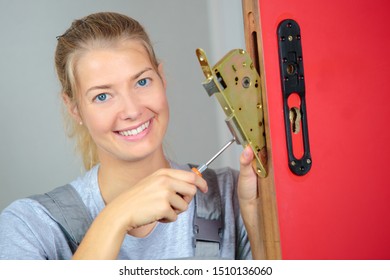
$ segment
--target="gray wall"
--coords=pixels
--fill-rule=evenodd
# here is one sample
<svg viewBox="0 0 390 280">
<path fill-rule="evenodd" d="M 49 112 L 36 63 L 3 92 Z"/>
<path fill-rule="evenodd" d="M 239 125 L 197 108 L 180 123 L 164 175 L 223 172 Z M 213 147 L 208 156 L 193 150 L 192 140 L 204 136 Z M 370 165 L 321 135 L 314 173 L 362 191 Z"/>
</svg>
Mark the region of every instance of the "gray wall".
<svg viewBox="0 0 390 280">
<path fill-rule="evenodd" d="M 224 122 L 224 117 L 215 98 L 209 98 L 200 84 L 204 79 L 195 55 L 195 49 L 202 46 L 213 64 L 232 48 L 244 48 L 242 12 L 240 0 L 137 0 L 130 1 L 112 0 L 108 1 L 52 0 L 0 0 L 0 132 L 0 210 L 16 199 L 35 193 L 40 193 L 69 182 L 84 172 L 79 156 L 74 152 L 72 140 L 68 139 L 63 130 L 62 109 L 59 92 L 60 88 L 55 75 L 53 56 L 56 43 L 56 36 L 62 34 L 73 19 L 98 11 L 115 11 L 124 13 L 139 20 L 148 31 L 154 43 L 157 54 L 165 66 L 168 84 L 168 95 L 171 113 L 171 120 L 166 139 L 167 152 L 174 161 L 200 163 L 207 160 L 226 142 L 231 138 Z M 214 163 L 213 167 L 228 165 L 238 168 L 238 157 L 242 147 L 236 145 L 225 153 Z"/>
</svg>

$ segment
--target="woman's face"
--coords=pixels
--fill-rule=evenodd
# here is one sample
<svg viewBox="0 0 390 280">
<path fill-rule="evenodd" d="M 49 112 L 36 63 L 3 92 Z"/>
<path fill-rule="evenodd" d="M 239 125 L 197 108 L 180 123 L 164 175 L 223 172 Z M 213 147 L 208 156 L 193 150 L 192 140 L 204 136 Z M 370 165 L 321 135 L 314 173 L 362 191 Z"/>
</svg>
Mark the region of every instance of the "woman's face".
<svg viewBox="0 0 390 280">
<path fill-rule="evenodd" d="M 155 70 L 144 47 L 140 42 L 133 40 L 128 40 L 113 48 L 102 48 L 89 51 L 82 55 L 76 65 L 76 73 L 78 92 L 78 103 L 75 114 L 79 116 L 96 143 L 100 160 L 111 159 L 129 161 L 135 161 L 146 158 L 154 154 L 162 154 L 162 143 L 168 124 L 169 112 L 165 89 L 165 82 L 161 65 Z"/>
</svg>

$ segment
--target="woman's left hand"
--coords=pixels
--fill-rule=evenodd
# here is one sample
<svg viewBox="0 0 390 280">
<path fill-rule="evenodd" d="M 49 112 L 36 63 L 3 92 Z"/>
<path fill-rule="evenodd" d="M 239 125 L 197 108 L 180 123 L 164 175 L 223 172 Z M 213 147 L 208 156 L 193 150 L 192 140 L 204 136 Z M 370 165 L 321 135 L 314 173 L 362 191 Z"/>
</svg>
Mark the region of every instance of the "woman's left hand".
<svg viewBox="0 0 390 280">
<path fill-rule="evenodd" d="M 252 162 L 254 155 L 252 150 L 249 145 L 241 152 L 240 161 L 240 173 L 238 183 L 238 197 L 241 204 L 247 202 L 255 202 L 258 196 L 257 189 L 257 176 L 254 171 L 252 166 Z"/>
<path fill-rule="evenodd" d="M 258 196 L 257 177 L 251 163 L 254 157 L 254 155 L 252 150 L 248 145 L 242 153 L 240 157 L 240 173 L 238 181 L 238 196 L 241 213 L 248 235 L 251 247 L 252 257 L 254 259 L 260 259 L 264 258 L 263 245 L 263 237 L 260 235 L 261 229 L 259 213 L 260 208 Z"/>
</svg>

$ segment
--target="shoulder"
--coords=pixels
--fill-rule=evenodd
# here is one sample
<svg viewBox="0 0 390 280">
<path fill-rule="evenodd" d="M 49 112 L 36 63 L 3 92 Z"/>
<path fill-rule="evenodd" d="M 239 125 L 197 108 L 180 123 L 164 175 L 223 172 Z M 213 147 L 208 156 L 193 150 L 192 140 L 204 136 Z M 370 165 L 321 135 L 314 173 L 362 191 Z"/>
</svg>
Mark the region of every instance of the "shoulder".
<svg viewBox="0 0 390 280">
<path fill-rule="evenodd" d="M 26 233 L 31 232 L 30 225 L 35 223 L 33 222 L 40 219 L 44 216 L 44 212 L 39 203 L 33 200 L 29 199 L 18 199 L 5 208 L 0 215 L 0 232 L 1 240 L 4 240 L 6 235 L 9 238 L 13 236 L 17 231 L 26 231 Z"/>
<path fill-rule="evenodd" d="M 0 216 L 0 259 L 45 259 L 49 258 L 45 244 L 46 240 L 50 240 L 54 236 L 58 234 L 60 230 L 47 211 L 42 205 L 33 199 L 26 198 L 17 200 L 4 209 Z"/>
<path fill-rule="evenodd" d="M 40 203 L 33 199 L 27 198 L 22 198 L 24 199 L 19 199 L 13 202 L 1 212 L 1 217 L 13 217 L 23 219 L 23 217 L 28 217 L 34 219 L 39 218 L 48 214 L 45 209 Z"/>
</svg>

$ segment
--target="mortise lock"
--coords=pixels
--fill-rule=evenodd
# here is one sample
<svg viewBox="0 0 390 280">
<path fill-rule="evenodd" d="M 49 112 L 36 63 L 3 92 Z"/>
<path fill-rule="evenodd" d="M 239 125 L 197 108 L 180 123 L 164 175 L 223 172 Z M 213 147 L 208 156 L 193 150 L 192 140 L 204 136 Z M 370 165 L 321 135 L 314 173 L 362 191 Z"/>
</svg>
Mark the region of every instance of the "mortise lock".
<svg viewBox="0 0 390 280">
<path fill-rule="evenodd" d="M 205 89 L 209 96 L 215 95 L 223 110 L 226 116 L 226 122 L 237 143 L 245 146 L 249 145 L 252 149 L 255 156 L 252 165 L 257 175 L 263 177 L 267 177 L 267 155 L 261 91 L 260 82 L 260 78 L 256 70 L 248 53 L 241 49 L 235 49 L 226 54 L 212 69 L 209 64 L 205 52 L 201 49 L 197 49 L 196 54 L 201 67 L 206 79 L 203 83 Z"/>
<path fill-rule="evenodd" d="M 310 171 L 312 164 L 312 160 L 310 152 L 306 105 L 305 78 L 303 64 L 303 58 L 301 42 L 301 35 L 300 28 L 297 22 L 288 18 L 279 24 L 277 33 L 279 44 L 279 59 L 284 111 L 284 117 L 288 157 L 288 164 L 291 171 L 295 174 L 300 176 L 306 174 Z"/>
</svg>

